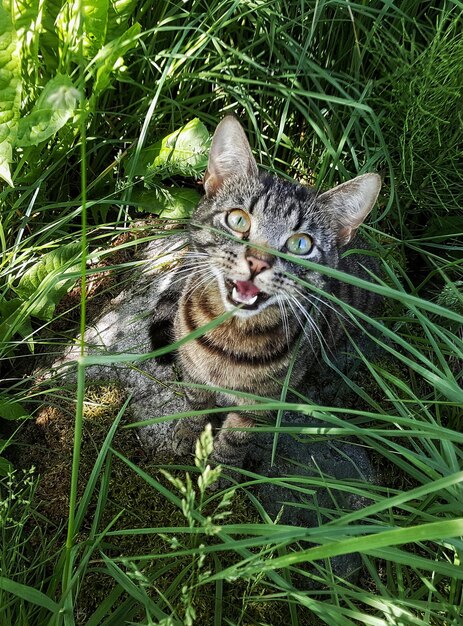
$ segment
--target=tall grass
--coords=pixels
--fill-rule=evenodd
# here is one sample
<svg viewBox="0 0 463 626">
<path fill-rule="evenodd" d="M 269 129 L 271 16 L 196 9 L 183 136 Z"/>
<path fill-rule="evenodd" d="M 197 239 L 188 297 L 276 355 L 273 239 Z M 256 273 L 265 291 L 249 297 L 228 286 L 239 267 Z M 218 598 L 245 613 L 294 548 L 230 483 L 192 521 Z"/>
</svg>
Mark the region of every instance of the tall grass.
<svg viewBox="0 0 463 626">
<path fill-rule="evenodd" d="M 135 242 L 118 240 L 143 215 L 165 211 L 165 195 L 179 188 L 193 191 L 202 165 L 175 171 L 149 168 L 150 145 L 197 117 L 210 132 L 225 111 L 237 113 L 264 168 L 327 187 L 364 171 L 382 172 L 385 192 L 364 234 L 371 239 L 384 273 L 369 288 L 385 296 L 385 311 L 380 322 L 338 303 L 360 329 L 373 328 L 372 341 L 383 347 L 385 357 L 371 361 L 352 337 L 352 347 L 364 372 L 362 381 L 338 371 L 355 399 L 349 406 L 320 406 L 299 393 L 299 403 L 249 396 L 250 403 L 277 411 L 292 410 L 311 418 L 308 426 L 258 426 L 258 430 L 336 442 L 353 436 L 382 470 L 378 486 L 355 480 L 336 481 L 329 476 L 268 478 L 244 472 L 246 483 L 279 483 L 302 494 L 304 508 L 317 509 L 312 492 L 321 484 L 335 492 L 356 493 L 366 506 L 350 512 L 335 505 L 318 512 L 322 521 L 316 529 L 279 525 L 244 488 L 208 495 L 195 481 L 200 474 L 207 483 L 207 440 L 198 452 L 197 467 L 164 468 L 173 475 L 162 480 L 149 465 L 132 461 L 114 441 L 129 402 L 118 411 L 84 479 L 79 471 L 80 435 L 77 427 L 67 542 L 46 518 L 32 524 L 39 502 L 27 504 L 24 518 L 2 513 L 1 624 L 212 624 L 290 624 L 460 625 L 463 611 L 461 558 L 463 527 L 461 405 L 463 295 L 461 264 L 463 186 L 461 164 L 461 30 L 463 5 L 456 0 L 438 3 L 396 2 L 194 0 L 188 2 L 98 4 L 100 20 L 72 21 L 84 13 L 85 4 L 41 7 L 4 3 L 20 52 L 17 74 L 23 85 L 21 105 L 14 114 L 29 132 L 39 132 L 28 115 L 57 72 L 68 77 L 66 107 L 49 112 L 49 132 L 28 145 L 12 139 L 13 153 L 8 165 L 13 183 L 2 188 L 0 305 L 1 369 L 0 417 L 10 425 L 66 394 L 64 389 L 37 390 L 30 377 L 31 354 L 56 350 L 71 339 L 75 312 L 64 306 L 65 295 L 78 277 L 95 278 L 112 263 L 114 249 L 135 247 Z M 173 516 L 145 517 L 140 507 L 112 503 L 115 480 L 121 475 L 140 484 L 144 498 Z M 329 557 L 360 552 L 364 568 L 359 584 L 341 580 L 331 568 Z M 133 355 L 82 357 L 77 414 L 82 419 L 85 366 L 95 362 L 136 361 Z M 10 428 L 2 441 L 3 456 L 13 458 L 22 433 Z M 14 476 L 1 486 L 2 499 L 11 503 L 17 480 Z M 87 603 L 88 587 L 101 578 L 104 591 Z M 24 542 L 43 525 L 35 556 Z M 108 260 L 104 268 L 85 264 L 85 258 Z M 131 270 L 132 260 L 119 262 L 113 271 Z M 86 290 L 82 289 L 81 311 L 85 312 Z"/>
</svg>

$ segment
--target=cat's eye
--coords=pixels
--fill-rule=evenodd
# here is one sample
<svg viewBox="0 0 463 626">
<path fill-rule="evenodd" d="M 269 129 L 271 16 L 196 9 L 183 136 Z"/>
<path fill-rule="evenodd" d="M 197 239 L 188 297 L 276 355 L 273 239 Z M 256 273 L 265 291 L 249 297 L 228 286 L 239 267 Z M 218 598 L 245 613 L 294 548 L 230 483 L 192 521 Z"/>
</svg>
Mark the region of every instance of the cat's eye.
<svg viewBox="0 0 463 626">
<path fill-rule="evenodd" d="M 297 233 L 288 238 L 286 242 L 286 247 L 289 252 L 293 254 L 300 255 L 304 255 L 308 254 L 311 250 L 313 246 L 313 242 L 312 238 L 308 235 L 303 233 Z"/>
<path fill-rule="evenodd" d="M 226 218 L 226 222 L 229 227 L 235 231 L 241 233 L 246 233 L 250 228 L 251 223 L 251 219 L 249 215 L 244 211 L 240 209 L 234 209 L 227 214 Z"/>
</svg>

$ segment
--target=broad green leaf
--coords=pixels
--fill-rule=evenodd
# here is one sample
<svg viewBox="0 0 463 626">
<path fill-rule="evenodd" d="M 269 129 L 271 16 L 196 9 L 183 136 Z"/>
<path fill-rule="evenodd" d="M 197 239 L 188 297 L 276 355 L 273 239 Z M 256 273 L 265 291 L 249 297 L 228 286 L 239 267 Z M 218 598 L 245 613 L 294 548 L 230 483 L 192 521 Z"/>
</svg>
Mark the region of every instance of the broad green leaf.
<svg viewBox="0 0 463 626">
<path fill-rule="evenodd" d="M 29 314 L 44 320 L 51 320 L 56 305 L 75 282 L 75 278 L 61 278 L 64 272 L 76 272 L 79 267 L 78 259 L 81 248 L 80 243 L 70 243 L 62 246 L 46 254 L 24 274 L 15 289 L 16 293 L 25 301 L 29 301 L 30 305 L 28 309 Z"/>
<path fill-rule="evenodd" d="M 19 116 L 21 93 L 20 63 L 19 46 L 17 35 L 11 20 L 10 16 L 0 2 L 0 175 L 9 185 L 13 186 L 9 165 L 12 161 L 12 150 L 16 135 Z"/>
<path fill-rule="evenodd" d="M 41 60 L 39 50 L 39 39 L 42 29 L 42 25 L 43 9 L 41 0 L 11 0 L 11 15 L 20 45 L 21 50 L 20 54 L 22 65 L 22 70 L 23 76 L 28 76 L 31 82 L 37 82 L 32 79 L 39 74 L 40 70 Z M 35 90 L 35 85 L 27 85 Z M 46 4 L 48 10 L 48 1 Z"/>
<path fill-rule="evenodd" d="M 188 188 L 161 188 L 150 190 L 144 190 L 133 198 L 139 203 L 142 209 L 169 219 L 182 219 L 190 217 L 192 212 L 197 205 L 201 196 L 196 190 Z"/>
<path fill-rule="evenodd" d="M 202 173 L 207 165 L 210 140 L 209 134 L 205 126 L 198 118 L 194 118 L 184 126 L 164 138 L 160 141 L 141 152 L 150 159 L 147 167 L 148 173 L 167 175 L 196 175 Z"/>
<path fill-rule="evenodd" d="M 0 577 L 0 589 L 19 597 L 31 603 L 42 607 L 54 613 L 57 613 L 59 608 L 55 602 L 43 593 L 32 587 L 25 585 L 4 577 Z"/>
<path fill-rule="evenodd" d="M 107 28 L 107 33 L 106 40 L 107 42 L 121 36 L 128 29 L 128 21 L 137 7 L 137 3 L 136 0 L 113 0 L 110 4 L 108 13 Z"/>
<path fill-rule="evenodd" d="M 80 42 L 77 36 L 80 27 L 82 34 L 82 48 L 85 59 L 92 59 L 104 43 L 106 35 L 106 25 L 108 14 L 108 0 L 96 0 L 92 2 L 83 1 L 78 3 L 64 2 L 56 18 L 55 23 L 56 31 L 60 40 L 61 47 L 76 62 L 80 53 Z M 84 23 L 80 23 L 82 19 Z"/>
<path fill-rule="evenodd" d="M 43 11 L 40 36 L 40 52 L 43 58 L 43 65 L 46 70 L 45 77 L 51 77 L 56 73 L 59 63 L 59 57 L 62 56 L 62 47 L 61 42 L 56 31 L 56 20 L 60 12 L 62 5 L 61 0 L 47 0 Z"/>
<path fill-rule="evenodd" d="M 22 338 L 30 337 L 28 344 L 31 351 L 33 351 L 33 342 L 31 338 L 33 332 L 30 321 L 30 317 L 23 307 L 24 303 L 21 299 L 17 298 L 9 300 L 0 297 L 0 343 L 4 346 L 17 332 Z M 1 354 L 4 354 L 3 349 Z"/>
<path fill-rule="evenodd" d="M 196 190 L 187 188 L 183 189 L 179 188 L 166 189 L 163 195 L 164 207 L 160 214 L 161 217 L 171 219 L 181 219 L 188 218 L 196 207 L 199 201 L 201 196 Z"/>
<path fill-rule="evenodd" d="M 24 34 L 24 32 L 34 27 L 34 24 L 38 18 L 39 8 L 39 0 L 11 0 L 11 15 L 18 37 Z"/>
<path fill-rule="evenodd" d="M 96 55 L 92 63 L 91 72 L 95 75 L 95 79 L 91 99 L 91 106 L 94 106 L 98 97 L 111 83 L 111 74 L 123 64 L 123 55 L 138 44 L 138 36 L 141 30 L 140 24 L 136 23 L 125 31 L 123 35 L 107 43 Z"/>
<path fill-rule="evenodd" d="M 90 2 L 82 2 L 81 10 L 84 17 L 83 42 L 84 56 L 90 59 L 94 57 L 105 43 L 106 38 L 109 4 L 109 0 L 93 0 Z"/>
<path fill-rule="evenodd" d="M 75 111 L 79 97 L 79 93 L 69 77 L 64 75 L 57 75 L 46 84 L 42 93 L 30 113 L 19 121 L 17 145 L 22 147 L 36 145 L 53 136 L 57 131 L 63 127 Z"/>
<path fill-rule="evenodd" d="M 0 476 L 6 476 L 13 468 L 12 464 L 5 458 L 0 456 Z"/>
<path fill-rule="evenodd" d="M 109 2 L 109 0 L 94 0 L 90 2 L 84 0 L 79 3 L 66 2 L 63 4 L 55 22 L 56 30 L 62 46 L 73 60 L 77 61 L 80 54 L 80 42 L 77 36 L 80 26 L 82 34 L 83 54 L 86 59 L 92 59 L 97 53 L 105 42 L 106 36 Z M 80 19 L 84 22 L 79 25 Z"/>
<path fill-rule="evenodd" d="M 61 7 L 55 19 L 55 28 L 60 41 L 60 48 L 65 51 L 69 58 L 78 63 L 80 51 L 80 43 L 77 36 L 79 21 L 83 20 L 81 26 L 84 57 L 89 60 L 94 59 L 105 45 L 123 37 L 128 32 L 128 22 L 137 6 L 136 0 L 95 0 L 91 1 L 85 0 L 80 5 L 66 2 Z"/>
<path fill-rule="evenodd" d="M 17 420 L 31 417 L 28 413 L 20 403 L 12 399 L 5 394 L 0 394 L 0 417 L 7 420 Z"/>
</svg>

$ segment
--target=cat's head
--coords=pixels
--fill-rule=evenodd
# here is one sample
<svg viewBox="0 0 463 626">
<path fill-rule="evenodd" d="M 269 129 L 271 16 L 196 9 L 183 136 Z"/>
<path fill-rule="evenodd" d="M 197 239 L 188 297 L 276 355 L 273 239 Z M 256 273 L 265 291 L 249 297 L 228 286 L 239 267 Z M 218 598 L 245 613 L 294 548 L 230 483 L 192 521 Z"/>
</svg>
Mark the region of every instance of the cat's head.
<svg viewBox="0 0 463 626">
<path fill-rule="evenodd" d="M 278 305 L 283 299 L 298 298 L 301 287 L 285 274 L 289 272 L 322 287 L 326 284 L 322 275 L 273 254 L 270 249 L 281 251 L 296 259 L 305 259 L 332 267 L 337 267 L 340 248 L 348 243 L 371 210 L 380 191 L 381 179 L 377 174 L 364 174 L 323 193 L 305 187 L 259 171 L 243 129 L 235 117 L 227 116 L 219 124 L 213 137 L 204 184 L 206 194 L 192 218 L 191 245 L 212 279 L 217 281 L 226 311 L 241 305 L 235 314 L 244 317 L 257 314 L 270 305 Z"/>
</svg>

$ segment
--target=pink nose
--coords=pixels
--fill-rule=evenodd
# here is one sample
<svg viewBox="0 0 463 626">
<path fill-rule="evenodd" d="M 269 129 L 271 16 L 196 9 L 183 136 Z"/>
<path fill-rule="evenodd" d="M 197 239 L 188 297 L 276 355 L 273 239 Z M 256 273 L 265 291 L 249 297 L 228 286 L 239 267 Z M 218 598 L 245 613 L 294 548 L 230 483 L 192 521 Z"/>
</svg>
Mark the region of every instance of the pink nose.
<svg viewBox="0 0 463 626">
<path fill-rule="evenodd" d="M 247 256 L 247 260 L 253 275 L 257 275 L 263 271 L 270 268 L 270 264 L 266 260 L 257 258 L 253 256 Z"/>
</svg>

